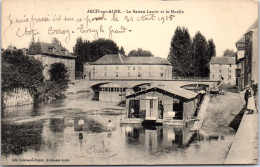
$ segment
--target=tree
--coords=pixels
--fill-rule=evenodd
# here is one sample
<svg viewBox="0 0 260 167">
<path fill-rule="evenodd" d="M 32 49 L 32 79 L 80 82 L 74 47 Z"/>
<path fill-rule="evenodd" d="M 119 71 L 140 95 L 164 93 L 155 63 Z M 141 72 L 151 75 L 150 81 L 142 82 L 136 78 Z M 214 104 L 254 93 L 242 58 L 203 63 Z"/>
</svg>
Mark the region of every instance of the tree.
<svg viewBox="0 0 260 167">
<path fill-rule="evenodd" d="M 233 49 L 229 50 L 230 49 L 226 49 L 223 53 L 223 56 L 226 57 L 235 57 L 236 55 L 236 54 Z"/>
<path fill-rule="evenodd" d="M 121 45 L 121 47 L 119 51 L 120 54 L 125 55 L 125 52 L 123 47 Z"/>
<path fill-rule="evenodd" d="M 90 55 L 90 48 L 89 43 L 91 42 L 87 41 L 84 41 L 84 43 L 81 37 L 77 39 L 76 44 L 74 48 L 74 55 L 76 56 L 75 63 L 75 77 L 78 78 L 82 78 L 83 74 L 84 65 L 85 61 L 87 55 Z"/>
<path fill-rule="evenodd" d="M 131 50 L 128 55 L 130 57 L 154 57 L 154 56 L 151 52 L 146 50 L 142 50 L 142 48 L 138 48 L 137 50 Z"/>
<path fill-rule="evenodd" d="M 193 58 L 195 63 L 194 64 L 196 71 L 195 76 L 206 77 L 209 75 L 209 68 L 208 64 L 210 60 L 210 59 L 208 56 L 208 45 L 206 40 L 204 36 L 199 32 L 197 32 L 193 40 Z"/>
<path fill-rule="evenodd" d="M 58 62 L 60 63 L 55 63 L 51 64 L 49 71 L 48 71 L 50 76 L 50 80 L 56 82 L 61 82 L 68 83 L 69 81 L 69 76 L 67 67 L 63 64 L 65 63 Z"/>
<path fill-rule="evenodd" d="M 172 64 L 173 68 L 173 75 L 176 76 L 192 76 L 194 75 L 192 69 L 193 61 L 191 55 L 192 51 L 191 53 L 192 46 L 191 48 L 191 40 L 190 35 L 187 28 L 183 27 L 182 28 L 178 26 L 176 29 L 171 42 L 170 52 L 167 59 Z"/>
<path fill-rule="evenodd" d="M 5 92 L 13 89 L 14 88 L 27 88 L 32 96 L 33 97 L 37 99 L 38 98 L 40 93 L 39 89 L 44 83 L 43 68 L 44 70 L 42 63 L 33 57 L 26 56 L 24 55 L 22 50 L 5 50 L 4 52 L 3 50 L 2 61 L 2 72 L 1 77 L 2 87 L 2 91 Z"/>
<path fill-rule="evenodd" d="M 81 78 L 83 77 L 83 73 L 84 63 L 89 62 L 93 62 L 97 60 L 107 54 L 118 54 L 119 52 L 119 50 L 117 44 L 113 41 L 109 39 L 98 39 L 91 42 L 87 40 L 83 41 L 82 38 L 78 38 L 75 45 L 74 50 L 74 55 L 78 57 L 76 57 L 75 65 L 75 69 L 76 73 L 75 74 L 77 78 Z M 121 46 L 121 51 L 123 51 L 123 49 Z"/>
<path fill-rule="evenodd" d="M 88 56 L 86 60 L 88 62 L 93 62 L 99 59 L 105 55 L 110 54 L 117 54 L 119 53 L 119 49 L 116 43 L 113 41 L 109 39 L 105 39 L 102 38 L 92 41 L 91 46 L 91 56 Z"/>
<path fill-rule="evenodd" d="M 48 70 L 50 77 L 50 82 L 46 83 L 49 85 L 49 90 L 54 93 L 49 93 L 52 94 L 57 98 L 63 97 L 64 95 L 64 93 L 68 87 L 69 80 L 69 76 L 67 67 L 62 63 L 61 62 L 59 63 L 55 63 L 51 64 L 49 71 Z"/>
<path fill-rule="evenodd" d="M 208 55 L 208 61 L 210 61 L 212 57 L 215 57 L 216 55 L 216 49 L 215 45 L 213 41 L 213 39 L 209 39 L 211 40 L 208 40 L 208 49 L 207 47 Z"/>
</svg>

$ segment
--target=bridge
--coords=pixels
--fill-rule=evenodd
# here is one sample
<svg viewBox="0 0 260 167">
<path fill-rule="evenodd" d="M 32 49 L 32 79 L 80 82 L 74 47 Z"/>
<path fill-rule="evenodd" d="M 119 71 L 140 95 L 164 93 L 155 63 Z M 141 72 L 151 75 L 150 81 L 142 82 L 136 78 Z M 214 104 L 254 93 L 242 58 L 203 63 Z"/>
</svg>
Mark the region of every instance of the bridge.
<svg viewBox="0 0 260 167">
<path fill-rule="evenodd" d="M 186 77 L 184 78 L 174 78 L 171 80 L 148 80 L 136 79 L 126 80 L 106 79 L 102 79 L 82 80 L 75 80 L 73 84 L 70 84 L 67 93 L 72 93 L 74 94 L 78 92 L 83 92 L 87 90 L 94 91 L 92 90 L 97 89 L 104 84 L 113 83 L 117 84 L 123 87 L 134 89 L 136 87 L 137 87 L 148 84 L 151 85 L 163 85 L 167 87 L 175 86 L 176 87 L 181 87 L 190 85 L 194 85 L 198 84 L 199 85 L 203 85 L 211 87 L 212 86 L 219 81 L 215 80 L 210 80 L 209 78 L 193 77 Z"/>
</svg>

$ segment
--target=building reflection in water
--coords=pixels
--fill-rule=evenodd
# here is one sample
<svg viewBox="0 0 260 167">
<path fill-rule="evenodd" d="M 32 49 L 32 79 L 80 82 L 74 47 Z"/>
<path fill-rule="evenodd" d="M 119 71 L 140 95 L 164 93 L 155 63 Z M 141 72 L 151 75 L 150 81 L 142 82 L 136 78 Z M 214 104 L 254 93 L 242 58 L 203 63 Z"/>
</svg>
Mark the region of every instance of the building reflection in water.
<svg viewBox="0 0 260 167">
<path fill-rule="evenodd" d="M 157 148 L 158 138 L 157 131 L 153 129 L 145 129 L 145 147 L 146 149 L 150 149 L 151 151 L 155 151 Z"/>
<path fill-rule="evenodd" d="M 145 127 L 145 129 L 142 125 L 134 124 L 124 124 L 120 126 L 125 132 L 125 136 L 126 142 L 129 146 L 133 146 L 137 145 L 144 148 L 144 150 L 149 150 L 150 152 L 167 151 L 176 151 L 180 148 L 188 147 L 191 143 L 194 143 L 202 141 L 223 140 L 225 139 L 224 136 L 214 135 L 210 135 L 197 133 L 190 131 L 190 128 L 185 126 L 165 126 L 167 125 L 150 127 L 149 128 Z"/>
<path fill-rule="evenodd" d="M 144 149 L 152 151 L 152 152 L 157 151 L 160 149 L 174 150 L 180 147 L 184 147 L 188 145 L 191 141 L 190 140 L 192 137 L 194 133 L 192 132 L 188 129 L 184 127 L 164 126 L 157 126 L 146 128 L 148 127 L 145 128 L 140 125 L 136 124 L 125 124 L 121 126 L 125 131 L 126 140 L 127 144 L 132 145 L 137 145 L 135 144 L 143 145 Z"/>
</svg>

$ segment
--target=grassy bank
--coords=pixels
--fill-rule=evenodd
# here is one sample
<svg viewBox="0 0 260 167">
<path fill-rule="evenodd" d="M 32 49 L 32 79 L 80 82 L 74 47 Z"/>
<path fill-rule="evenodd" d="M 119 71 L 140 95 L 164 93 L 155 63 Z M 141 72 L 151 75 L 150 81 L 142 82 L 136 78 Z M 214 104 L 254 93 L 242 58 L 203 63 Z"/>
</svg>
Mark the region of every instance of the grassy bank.
<svg viewBox="0 0 260 167">
<path fill-rule="evenodd" d="M 235 130 L 229 126 L 230 124 L 239 113 L 242 110 L 244 102 L 243 94 L 227 92 L 226 93 L 225 95 L 211 95 L 211 97 L 207 111 L 207 114 L 204 120 L 204 122 L 202 128 L 204 131 L 210 134 L 213 133 L 235 133 Z"/>
</svg>

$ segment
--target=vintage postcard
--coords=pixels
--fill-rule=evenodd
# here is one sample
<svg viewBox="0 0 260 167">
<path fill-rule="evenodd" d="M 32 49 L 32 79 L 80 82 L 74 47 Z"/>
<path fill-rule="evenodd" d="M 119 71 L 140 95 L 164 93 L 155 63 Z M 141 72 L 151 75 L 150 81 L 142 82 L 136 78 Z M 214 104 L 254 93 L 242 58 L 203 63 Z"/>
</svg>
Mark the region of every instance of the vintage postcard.
<svg viewBox="0 0 260 167">
<path fill-rule="evenodd" d="M 170 1 L 150 0 L 146 1 L 100 0 L 96 1 L 90 0 L 2 0 L 1 51 L 1 165 L 8 165 L 169 165 L 258 164 L 258 10 L 258 2 L 253 0 L 186 0 Z"/>
</svg>

